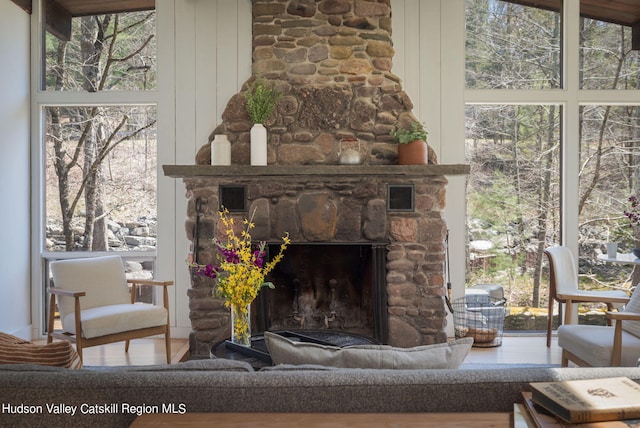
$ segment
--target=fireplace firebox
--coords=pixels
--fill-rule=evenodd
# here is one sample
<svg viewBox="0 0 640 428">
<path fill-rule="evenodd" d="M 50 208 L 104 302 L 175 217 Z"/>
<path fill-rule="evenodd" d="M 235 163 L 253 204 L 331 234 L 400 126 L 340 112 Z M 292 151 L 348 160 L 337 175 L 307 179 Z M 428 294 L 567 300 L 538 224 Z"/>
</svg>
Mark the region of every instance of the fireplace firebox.
<svg viewBox="0 0 640 428">
<path fill-rule="evenodd" d="M 362 335 L 383 343 L 388 342 L 386 292 L 386 243 L 381 243 L 293 244 L 288 248 L 282 260 L 267 278 L 275 285 L 273 289 L 263 288 L 252 308 L 254 331 L 260 332 L 285 330 L 306 331 L 331 330 Z M 269 245 L 270 252 L 277 252 L 279 245 Z"/>
</svg>

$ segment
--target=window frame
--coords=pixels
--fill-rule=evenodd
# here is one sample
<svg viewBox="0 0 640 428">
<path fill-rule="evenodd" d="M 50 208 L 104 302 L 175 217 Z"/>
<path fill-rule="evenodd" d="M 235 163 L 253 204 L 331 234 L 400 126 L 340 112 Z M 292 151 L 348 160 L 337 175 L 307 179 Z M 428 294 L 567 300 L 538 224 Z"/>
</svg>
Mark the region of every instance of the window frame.
<svg viewBox="0 0 640 428">
<path fill-rule="evenodd" d="M 166 83 L 173 70 L 171 65 L 161 77 L 162 64 L 169 64 L 173 48 L 173 41 L 167 38 L 163 47 L 160 27 L 168 23 L 167 18 L 172 19 L 171 14 L 162 14 L 162 25 L 160 11 L 170 11 L 173 0 L 156 0 L 157 80 L 155 89 L 140 91 L 130 91 L 114 90 L 101 92 L 59 91 L 46 90 L 41 83 L 45 65 L 41 50 L 45 42 L 43 0 L 34 0 L 31 29 L 31 190 L 31 266 L 32 314 L 32 338 L 42 338 L 46 333 L 46 314 L 48 298 L 46 291 L 48 280 L 48 264 L 51 260 L 101 256 L 115 252 L 57 252 L 45 251 L 45 229 L 46 215 L 44 170 L 46 158 L 44 137 L 45 109 L 52 106 L 121 106 L 152 105 L 156 106 L 157 122 L 156 128 L 157 142 L 157 188 L 158 242 L 163 241 L 162 245 L 175 246 L 175 235 L 166 231 L 173 228 L 176 212 L 170 211 L 161 216 L 161 206 L 175 205 L 175 194 L 173 182 L 169 184 L 161 179 L 161 164 L 174 162 L 175 154 L 172 147 L 167 147 L 162 141 L 171 141 L 167 136 L 172 134 L 176 128 L 171 120 L 173 112 L 174 95 Z M 155 277 L 175 277 L 175 267 L 170 254 L 161 261 L 158 247 L 153 251 L 133 251 L 118 253 L 125 259 L 153 262 Z M 175 306 L 175 292 L 171 289 L 170 302 Z M 161 221 L 166 222 L 166 226 L 160 226 Z"/>
<path fill-rule="evenodd" d="M 537 90 L 533 89 L 514 90 L 504 89 L 490 90 L 464 89 L 464 105 L 477 104 L 557 104 L 562 106 L 561 123 L 560 176 L 560 244 L 570 247 L 574 254 L 579 254 L 579 216 L 578 211 L 579 195 L 580 107 L 586 105 L 610 105 L 614 106 L 633 105 L 640 105 L 637 90 L 590 90 L 580 89 L 580 0 L 564 0 L 562 11 L 562 34 L 561 38 L 562 88 Z M 578 261 L 576 257 L 576 270 Z"/>
</svg>

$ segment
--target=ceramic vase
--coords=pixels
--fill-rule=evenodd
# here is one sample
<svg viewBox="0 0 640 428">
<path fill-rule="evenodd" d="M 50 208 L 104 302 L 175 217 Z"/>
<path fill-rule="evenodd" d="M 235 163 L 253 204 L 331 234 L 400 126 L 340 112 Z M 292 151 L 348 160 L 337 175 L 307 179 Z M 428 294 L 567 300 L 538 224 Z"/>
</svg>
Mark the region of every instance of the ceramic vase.
<svg viewBox="0 0 640 428">
<path fill-rule="evenodd" d="M 211 143 L 211 165 L 218 165 L 222 166 L 227 165 L 231 165 L 231 148 L 230 143 L 226 135 L 215 135 L 214 139 Z"/>
<path fill-rule="evenodd" d="M 249 347 L 251 344 L 251 332 L 250 313 L 251 311 L 250 304 L 245 306 L 231 304 L 231 343 Z"/>
<path fill-rule="evenodd" d="M 251 165 L 256 166 L 262 166 L 267 165 L 267 131 L 263 124 L 254 124 L 250 132 L 251 158 Z"/>
</svg>

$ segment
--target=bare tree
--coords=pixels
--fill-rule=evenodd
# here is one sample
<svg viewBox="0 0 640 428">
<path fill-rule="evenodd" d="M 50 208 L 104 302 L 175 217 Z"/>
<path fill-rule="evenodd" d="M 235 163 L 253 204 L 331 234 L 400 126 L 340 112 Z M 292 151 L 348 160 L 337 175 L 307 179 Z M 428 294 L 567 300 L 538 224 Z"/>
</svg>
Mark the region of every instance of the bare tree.
<svg viewBox="0 0 640 428">
<path fill-rule="evenodd" d="M 135 138 L 155 125 L 155 119 L 148 119 L 143 124 L 131 123 L 126 113 L 111 114 L 119 110 L 112 107 L 56 107 L 49 109 L 49 138 L 53 143 L 55 155 L 53 159 L 57 180 L 66 251 L 75 249 L 75 238 L 72 223 L 82 199 L 84 212 L 83 250 L 107 250 L 107 244 L 105 219 L 107 212 L 104 197 L 102 165 L 109 153 L 122 143 Z M 127 22 L 123 27 L 119 15 L 81 17 L 80 26 L 79 56 L 81 66 L 79 71 L 72 69 L 73 61 L 68 61 L 68 43 L 63 41 L 58 44 L 55 71 L 55 89 L 61 90 L 67 87 L 77 87 L 86 92 L 102 91 L 109 85 L 116 85 L 123 80 L 121 69 L 113 76 L 117 66 L 125 63 L 125 69 L 140 69 L 145 67 L 127 65 L 131 59 L 139 55 L 149 44 L 153 38 L 153 34 L 147 36 L 137 45 L 133 45 L 128 36 L 128 31 L 150 20 L 155 15 L 151 13 Z M 79 185 L 72 190 L 71 182 L 73 173 L 77 168 L 82 171 Z M 61 130 L 63 121 L 77 131 L 64 136 Z M 118 52 L 127 52 L 119 57 Z M 123 50 L 122 44 L 129 45 Z"/>
</svg>

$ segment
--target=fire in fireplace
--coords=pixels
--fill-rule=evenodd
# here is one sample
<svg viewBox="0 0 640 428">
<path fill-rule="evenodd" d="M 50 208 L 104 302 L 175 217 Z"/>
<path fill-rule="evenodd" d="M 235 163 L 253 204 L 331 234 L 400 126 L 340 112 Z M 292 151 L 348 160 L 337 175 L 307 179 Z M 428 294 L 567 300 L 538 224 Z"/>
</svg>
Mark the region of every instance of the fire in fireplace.
<svg viewBox="0 0 640 428">
<path fill-rule="evenodd" d="M 386 274 L 386 243 L 334 243 L 326 244 L 312 243 L 308 244 L 294 244 L 289 247 L 282 261 L 270 275 L 269 280 L 275 284 L 275 289 L 263 289 L 254 306 L 254 320 L 258 332 L 269 330 L 334 330 L 361 335 L 385 343 L 387 339 Z M 276 246 L 270 246 L 270 250 L 277 251 Z"/>
</svg>

